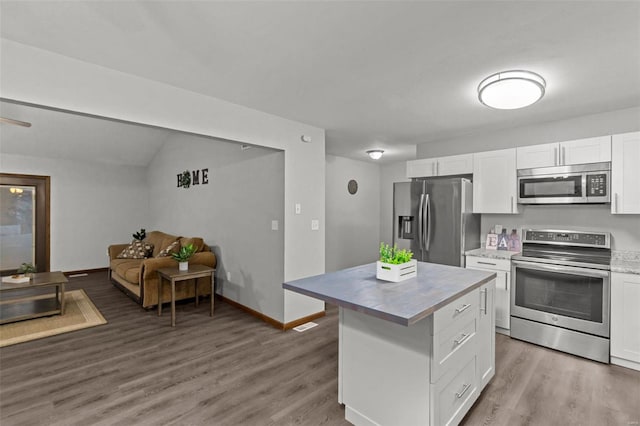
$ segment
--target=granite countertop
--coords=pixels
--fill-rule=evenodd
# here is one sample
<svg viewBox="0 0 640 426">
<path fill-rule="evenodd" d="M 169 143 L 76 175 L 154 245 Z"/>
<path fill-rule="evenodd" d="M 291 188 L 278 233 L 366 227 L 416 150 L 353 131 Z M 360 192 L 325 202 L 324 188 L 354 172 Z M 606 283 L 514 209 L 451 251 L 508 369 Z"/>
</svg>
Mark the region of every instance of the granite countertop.
<svg viewBox="0 0 640 426">
<path fill-rule="evenodd" d="M 288 290 L 310 296 L 341 307 L 354 310 L 406 326 L 413 324 L 430 315 L 435 311 L 494 278 L 496 273 L 429 263 L 418 262 L 417 277 L 396 283 L 376 279 L 376 264 L 372 263 L 334 272 L 283 283 L 283 287 Z"/>
<path fill-rule="evenodd" d="M 479 248 L 477 249 L 469 250 L 465 252 L 465 255 L 470 256 L 475 256 L 496 259 L 503 259 L 510 260 L 512 256 L 520 253 L 520 252 L 501 250 L 491 250 L 484 248 Z"/>
<path fill-rule="evenodd" d="M 640 274 L 640 252 L 628 251 L 613 251 L 611 261 L 611 271 L 615 272 L 636 274 Z"/>
</svg>

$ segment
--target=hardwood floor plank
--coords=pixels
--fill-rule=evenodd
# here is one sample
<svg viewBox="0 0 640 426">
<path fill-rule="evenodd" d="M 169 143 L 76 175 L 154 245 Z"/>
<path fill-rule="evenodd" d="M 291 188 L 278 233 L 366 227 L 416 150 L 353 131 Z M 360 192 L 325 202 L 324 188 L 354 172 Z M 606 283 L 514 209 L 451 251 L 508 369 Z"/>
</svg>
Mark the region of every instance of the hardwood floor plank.
<svg viewBox="0 0 640 426">
<path fill-rule="evenodd" d="M 26 425 L 309 425 L 346 425 L 343 407 L 337 403 L 337 377 L 338 349 L 337 308 L 328 306 L 327 316 L 317 319 L 318 326 L 302 333 L 291 331 L 283 332 L 225 303 L 216 303 L 215 317 L 208 317 L 208 299 L 197 308 L 191 302 L 177 305 L 177 326 L 172 329 L 168 313 L 159 318 L 155 310 L 144 310 L 110 284 L 105 273 L 92 273 L 88 276 L 70 279 L 69 289 L 83 288 L 107 320 L 108 324 L 0 349 L 0 422 L 3 426 Z M 461 424 L 468 425 L 517 426 L 524 425 L 628 425 L 640 419 L 640 373 L 620 367 L 601 364 L 526 343 L 498 334 L 496 338 L 496 375 Z"/>
</svg>

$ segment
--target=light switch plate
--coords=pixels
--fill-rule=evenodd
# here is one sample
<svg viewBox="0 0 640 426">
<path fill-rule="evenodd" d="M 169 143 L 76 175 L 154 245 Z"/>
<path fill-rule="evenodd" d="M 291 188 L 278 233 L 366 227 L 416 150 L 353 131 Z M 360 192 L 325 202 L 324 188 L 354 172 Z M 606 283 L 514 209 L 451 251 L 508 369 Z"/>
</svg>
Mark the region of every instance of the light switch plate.
<svg viewBox="0 0 640 426">
<path fill-rule="evenodd" d="M 279 220 L 272 220 L 271 223 L 271 228 L 273 231 L 277 231 L 279 226 L 278 221 Z"/>
<path fill-rule="evenodd" d="M 301 214 L 301 205 L 300 203 L 296 203 L 295 206 L 295 214 Z"/>
<path fill-rule="evenodd" d="M 311 229 L 315 231 L 319 230 L 319 220 L 315 219 L 312 219 L 311 222 Z"/>
</svg>

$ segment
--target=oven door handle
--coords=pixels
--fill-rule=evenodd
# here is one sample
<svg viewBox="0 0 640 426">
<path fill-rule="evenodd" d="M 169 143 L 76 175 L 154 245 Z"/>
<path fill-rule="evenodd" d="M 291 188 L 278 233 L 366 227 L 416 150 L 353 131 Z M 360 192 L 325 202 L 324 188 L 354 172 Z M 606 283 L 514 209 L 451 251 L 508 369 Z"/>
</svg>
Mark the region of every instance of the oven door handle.
<svg viewBox="0 0 640 426">
<path fill-rule="evenodd" d="M 519 267 L 525 269 L 529 269 L 554 272 L 567 274 L 580 275 L 601 278 L 608 278 L 610 275 L 610 271 L 562 265 L 556 265 L 532 262 L 526 261 L 512 260 L 513 269 Z"/>
</svg>

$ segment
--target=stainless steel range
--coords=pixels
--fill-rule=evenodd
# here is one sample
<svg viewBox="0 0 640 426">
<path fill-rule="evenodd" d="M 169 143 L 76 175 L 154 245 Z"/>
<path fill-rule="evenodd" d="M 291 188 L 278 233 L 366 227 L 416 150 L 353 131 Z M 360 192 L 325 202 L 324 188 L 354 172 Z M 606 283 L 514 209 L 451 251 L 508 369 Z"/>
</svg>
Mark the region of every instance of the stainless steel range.
<svg viewBox="0 0 640 426">
<path fill-rule="evenodd" d="M 512 257 L 511 330 L 511 337 L 556 349 L 609 364 L 610 302 L 610 234 L 605 232 L 591 232 L 538 229 L 524 229 L 522 253 Z"/>
</svg>

